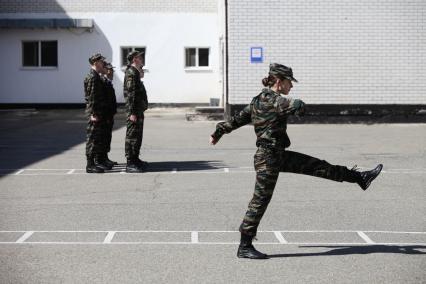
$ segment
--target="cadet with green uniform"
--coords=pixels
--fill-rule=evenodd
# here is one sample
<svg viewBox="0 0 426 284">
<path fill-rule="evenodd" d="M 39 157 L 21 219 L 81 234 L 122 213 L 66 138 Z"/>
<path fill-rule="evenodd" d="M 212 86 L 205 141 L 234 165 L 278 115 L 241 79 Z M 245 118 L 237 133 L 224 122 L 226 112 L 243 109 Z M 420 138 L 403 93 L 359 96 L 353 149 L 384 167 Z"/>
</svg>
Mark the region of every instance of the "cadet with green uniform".
<svg viewBox="0 0 426 284">
<path fill-rule="evenodd" d="M 87 164 L 86 169 L 86 173 L 102 173 L 111 167 L 104 163 L 104 155 L 106 152 L 106 115 L 108 107 L 108 103 L 104 91 L 104 84 L 101 77 L 104 66 L 104 57 L 98 53 L 89 58 L 89 62 L 91 66 L 90 72 L 84 80 L 84 86 L 86 105 L 86 114 L 88 118 L 86 149 Z"/>
<path fill-rule="evenodd" d="M 144 117 L 144 112 L 148 107 L 148 103 L 146 91 L 143 83 L 140 79 L 144 76 L 142 57 L 142 52 L 134 51 L 127 56 L 128 64 L 125 74 L 124 81 L 124 95 L 126 104 L 127 116 L 127 126 L 125 142 L 125 153 L 127 160 L 126 172 L 135 173 L 146 171 L 147 163 L 139 159 L 140 149 L 142 144 Z"/>
<path fill-rule="evenodd" d="M 300 153 L 286 150 L 290 145 L 290 141 L 286 132 L 287 126 L 287 117 L 292 114 L 303 115 L 305 110 L 305 103 L 298 99 L 286 98 L 292 87 L 292 82 L 298 82 L 293 76 L 292 69 L 283 65 L 275 63 L 270 65 L 269 76 L 261 80 L 265 87 L 260 94 L 253 98 L 250 104 L 228 121 L 217 124 L 216 130 L 210 137 L 210 144 L 216 144 L 223 135 L 249 123 L 253 124 L 257 139 L 256 145 L 258 149 L 254 157 L 254 165 L 256 172 L 256 180 L 253 198 L 249 203 L 247 211 L 240 227 L 241 239 L 237 254 L 238 258 L 267 259 L 267 255 L 256 250 L 252 244 L 252 240 L 256 235 L 260 221 L 265 212 L 270 201 L 280 172 L 288 172 L 315 176 L 341 182 L 357 183 L 363 190 L 367 189 L 372 181 L 378 176 L 383 166 L 379 164 L 374 170 L 360 172 L 355 169 L 349 170 L 346 166 L 333 165 L 323 160 Z"/>
<path fill-rule="evenodd" d="M 110 165 L 111 167 L 118 164 L 118 163 L 109 159 L 108 154 L 110 152 L 111 148 L 112 133 L 114 122 L 114 116 L 117 112 L 117 104 L 116 99 L 115 90 L 112 83 L 114 74 L 114 68 L 111 63 L 105 63 L 103 82 L 104 80 L 104 92 L 106 96 L 107 102 L 106 123 L 106 151 L 103 158 L 106 164 Z"/>
</svg>

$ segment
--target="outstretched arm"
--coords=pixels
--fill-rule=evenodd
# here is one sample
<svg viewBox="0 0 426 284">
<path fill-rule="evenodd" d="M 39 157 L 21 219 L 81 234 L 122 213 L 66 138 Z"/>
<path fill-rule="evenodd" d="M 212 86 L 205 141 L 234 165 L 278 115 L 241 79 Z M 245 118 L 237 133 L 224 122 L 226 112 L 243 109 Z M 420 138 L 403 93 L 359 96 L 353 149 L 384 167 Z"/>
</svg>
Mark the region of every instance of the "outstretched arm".
<svg viewBox="0 0 426 284">
<path fill-rule="evenodd" d="M 210 140 L 210 144 L 215 145 L 225 133 L 229 133 L 238 128 L 247 124 L 251 122 L 251 105 L 247 105 L 241 112 L 233 116 L 229 121 L 221 122 L 216 125 L 216 129 L 214 133 L 212 134 L 211 135 Z"/>
</svg>

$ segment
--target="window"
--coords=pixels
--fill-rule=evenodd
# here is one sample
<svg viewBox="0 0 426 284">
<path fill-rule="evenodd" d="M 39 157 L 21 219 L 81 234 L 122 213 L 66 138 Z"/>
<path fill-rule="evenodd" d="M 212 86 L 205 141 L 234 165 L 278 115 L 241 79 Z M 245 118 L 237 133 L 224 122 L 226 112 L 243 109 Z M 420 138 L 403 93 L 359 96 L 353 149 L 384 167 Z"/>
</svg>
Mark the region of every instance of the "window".
<svg viewBox="0 0 426 284">
<path fill-rule="evenodd" d="M 145 65 L 145 60 L 146 48 L 144 47 L 121 47 L 121 66 L 124 67 L 128 64 L 127 60 L 127 56 L 130 52 L 135 51 L 143 52 L 142 59 L 143 65 Z"/>
<path fill-rule="evenodd" d="M 185 48 L 185 66 L 186 68 L 199 67 L 209 67 L 209 55 L 210 51 L 209 48 Z"/>
<path fill-rule="evenodd" d="M 57 41 L 23 41 L 22 44 L 22 67 L 58 67 L 58 45 Z"/>
</svg>

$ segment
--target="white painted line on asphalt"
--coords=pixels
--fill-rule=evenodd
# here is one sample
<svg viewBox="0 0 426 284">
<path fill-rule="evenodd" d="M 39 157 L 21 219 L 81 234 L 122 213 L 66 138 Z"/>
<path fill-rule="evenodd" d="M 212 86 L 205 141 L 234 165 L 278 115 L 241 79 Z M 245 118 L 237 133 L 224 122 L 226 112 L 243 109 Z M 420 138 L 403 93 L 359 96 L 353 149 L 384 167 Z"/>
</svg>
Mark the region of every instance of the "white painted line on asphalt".
<svg viewBox="0 0 426 284">
<path fill-rule="evenodd" d="M 0 242 L 0 245 L 66 245 L 198 245 L 238 245 L 240 242 L 201 242 L 197 243 L 185 242 L 113 242 L 109 243 L 99 242 L 25 242 L 21 243 L 11 242 Z M 256 242 L 255 245 L 289 245 L 312 246 L 370 246 L 381 245 L 404 246 L 426 246 L 426 243 L 379 243 L 369 244 L 364 242 L 362 243 L 346 243 L 314 242 L 309 243 L 307 242 L 292 242 L 284 244 L 279 243 L 275 242 Z"/>
<path fill-rule="evenodd" d="M 27 240 L 34 232 L 32 231 L 28 231 L 24 233 L 16 242 L 17 243 L 24 243 L 26 239 Z"/>
<path fill-rule="evenodd" d="M 199 243 L 199 239 L 198 232 L 196 231 L 192 231 L 191 234 L 191 243 Z"/>
<path fill-rule="evenodd" d="M 426 232 L 406 231 L 385 231 L 363 230 L 362 231 L 356 230 L 304 230 L 306 231 L 298 230 L 278 230 L 280 231 L 275 230 L 273 231 L 257 231 L 260 233 L 272 233 L 276 232 L 287 233 L 355 233 L 359 232 L 370 233 L 379 233 L 402 234 L 426 234 Z M 187 230 L 183 230 L 179 231 L 173 230 L 124 230 L 120 231 L 116 230 L 111 232 L 122 233 L 190 233 L 195 231 Z M 98 230 L 91 230 L 93 231 L 83 230 L 72 231 L 66 230 L 33 230 L 32 233 L 107 233 L 112 231 Z M 239 233 L 239 231 L 219 230 L 207 230 L 205 231 L 197 231 L 195 232 L 210 233 Z M 21 230 L 2 230 L 0 233 L 23 233 L 28 232 Z"/>
<path fill-rule="evenodd" d="M 374 243 L 364 232 L 360 231 L 358 231 L 357 234 L 368 244 L 374 244 Z"/>
<path fill-rule="evenodd" d="M 287 244 L 288 243 L 287 241 L 279 231 L 275 231 L 274 234 L 278 241 L 283 244 Z"/>
<path fill-rule="evenodd" d="M 103 242 L 104 243 L 111 243 L 112 239 L 113 239 L 116 232 L 114 231 L 110 231 L 106 236 Z"/>
<path fill-rule="evenodd" d="M 72 169 L 68 171 L 67 174 L 70 175 L 74 173 L 75 171 L 75 169 Z"/>
<path fill-rule="evenodd" d="M 9 174 L 0 174 L 5 176 L 9 175 L 32 176 L 53 176 L 69 174 L 73 170 L 72 175 L 86 175 L 85 169 L 0 169 L 0 172 L 16 171 L 15 173 Z M 223 170 L 212 169 L 210 170 L 189 170 L 174 168 L 170 172 L 165 168 L 158 169 L 153 169 L 150 173 L 150 171 L 144 173 L 144 175 L 156 175 L 160 174 L 164 175 L 180 173 L 178 174 L 190 174 L 194 175 L 199 174 L 225 174 L 230 173 L 230 168 L 223 168 Z M 389 169 L 391 170 L 381 171 L 386 174 L 420 174 L 422 175 L 426 174 L 426 169 Z M 253 167 L 235 167 L 236 171 L 232 171 L 232 174 L 245 174 L 247 173 L 251 174 L 256 172 L 253 170 L 245 170 Z M 119 172 L 107 172 L 107 176 L 118 174 L 122 174 L 126 173 L 124 168 Z M 35 171 L 39 173 L 30 173 Z"/>
</svg>

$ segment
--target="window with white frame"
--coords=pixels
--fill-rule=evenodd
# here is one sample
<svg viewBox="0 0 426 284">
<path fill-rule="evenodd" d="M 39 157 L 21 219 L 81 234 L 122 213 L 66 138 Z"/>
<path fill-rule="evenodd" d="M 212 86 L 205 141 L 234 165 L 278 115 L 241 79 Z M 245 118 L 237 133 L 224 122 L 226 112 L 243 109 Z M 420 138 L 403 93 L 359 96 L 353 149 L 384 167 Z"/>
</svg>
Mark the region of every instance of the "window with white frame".
<svg viewBox="0 0 426 284">
<path fill-rule="evenodd" d="M 134 47 L 121 47 L 121 66 L 124 67 L 128 64 L 127 59 L 127 55 L 133 51 L 136 51 L 143 52 L 142 59 L 143 65 L 145 65 L 146 60 L 145 62 L 146 47 L 140 47 L 142 46 L 137 47 L 133 46 Z"/>
<path fill-rule="evenodd" d="M 58 41 L 22 41 L 22 67 L 58 67 Z"/>
<path fill-rule="evenodd" d="M 210 48 L 200 47 L 199 48 L 193 47 L 187 47 L 189 48 L 185 48 L 185 68 L 202 67 L 209 67 L 209 62 Z"/>
</svg>

